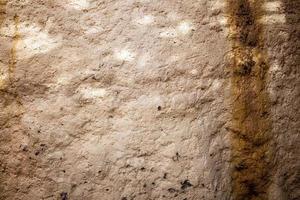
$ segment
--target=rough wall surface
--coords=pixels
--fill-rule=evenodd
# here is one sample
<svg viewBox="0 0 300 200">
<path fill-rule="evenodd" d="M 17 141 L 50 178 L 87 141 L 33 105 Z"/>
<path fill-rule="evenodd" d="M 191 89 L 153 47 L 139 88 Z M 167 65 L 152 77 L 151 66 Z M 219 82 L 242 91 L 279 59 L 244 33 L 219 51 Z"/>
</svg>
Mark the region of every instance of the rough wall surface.
<svg viewBox="0 0 300 200">
<path fill-rule="evenodd" d="M 93 200 L 153 200 L 159 199 L 192 200 L 296 200 L 300 198 L 299 146 L 300 114 L 300 73 L 299 68 L 300 0 L 274 1 L 224 0 L 0 0 L 0 166 L 0 200 L 52 200 L 56 199 Z"/>
</svg>

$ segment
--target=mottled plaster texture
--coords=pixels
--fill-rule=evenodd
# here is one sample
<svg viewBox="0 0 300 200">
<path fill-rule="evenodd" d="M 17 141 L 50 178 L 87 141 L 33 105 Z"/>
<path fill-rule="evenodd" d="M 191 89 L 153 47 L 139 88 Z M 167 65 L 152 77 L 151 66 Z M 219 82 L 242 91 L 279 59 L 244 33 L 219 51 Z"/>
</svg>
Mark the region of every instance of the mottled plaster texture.
<svg viewBox="0 0 300 200">
<path fill-rule="evenodd" d="M 258 200 L 300 200 L 300 136 L 300 52 L 300 0 L 294 0 L 110 0 L 0 0 L 0 200 Z"/>
</svg>

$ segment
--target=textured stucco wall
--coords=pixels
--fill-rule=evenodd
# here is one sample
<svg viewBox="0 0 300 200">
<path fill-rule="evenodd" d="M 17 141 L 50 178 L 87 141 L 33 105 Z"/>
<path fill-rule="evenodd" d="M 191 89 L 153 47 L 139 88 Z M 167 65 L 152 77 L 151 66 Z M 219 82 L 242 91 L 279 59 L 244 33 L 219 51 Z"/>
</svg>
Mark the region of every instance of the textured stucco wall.
<svg viewBox="0 0 300 200">
<path fill-rule="evenodd" d="M 300 198 L 299 184 L 300 76 L 299 55 L 300 37 L 299 0 L 254 1 L 243 0 L 238 4 L 230 0 L 0 0 L 0 200 L 52 200 L 56 199 L 67 200 L 149 200 L 163 199 L 186 200 L 254 200 L 258 199 L 283 200 L 295 200 Z M 240 165 L 244 158 L 246 164 Z M 246 138 L 254 137 L 253 141 Z"/>
</svg>

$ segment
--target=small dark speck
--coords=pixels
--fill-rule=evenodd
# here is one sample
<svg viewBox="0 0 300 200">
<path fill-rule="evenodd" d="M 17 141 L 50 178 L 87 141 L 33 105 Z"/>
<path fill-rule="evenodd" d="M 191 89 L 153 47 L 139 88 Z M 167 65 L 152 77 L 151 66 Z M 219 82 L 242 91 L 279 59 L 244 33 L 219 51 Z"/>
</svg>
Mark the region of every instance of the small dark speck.
<svg viewBox="0 0 300 200">
<path fill-rule="evenodd" d="M 39 133 L 41 133 L 41 130 L 36 131 Z"/>
<path fill-rule="evenodd" d="M 143 186 L 144 188 L 147 187 L 147 184 L 144 184 Z"/>
<path fill-rule="evenodd" d="M 68 193 L 67 192 L 64 192 L 60 193 L 61 200 L 68 200 Z"/>
<path fill-rule="evenodd" d="M 161 111 L 162 108 L 163 107 L 159 106 L 157 107 L 158 111 Z"/>
<path fill-rule="evenodd" d="M 64 173 L 67 171 L 63 170 L 61 171 Z"/>
<path fill-rule="evenodd" d="M 107 191 L 109 191 L 108 187 L 106 190 Z"/>
<path fill-rule="evenodd" d="M 145 169 L 145 167 L 142 167 L 141 170 L 144 171 Z"/>
<path fill-rule="evenodd" d="M 152 182 L 152 185 L 155 185 L 155 182 Z"/>
<path fill-rule="evenodd" d="M 127 197 L 122 197 L 122 199 L 120 200 L 127 200 Z"/>
<path fill-rule="evenodd" d="M 98 172 L 99 174 L 103 172 L 101 171 L 100 169 Z"/>
<path fill-rule="evenodd" d="M 184 190 L 188 188 L 189 187 L 194 186 L 188 181 L 190 180 L 186 180 L 182 182 L 181 183 L 181 189 Z"/>
<path fill-rule="evenodd" d="M 200 185 L 203 187 L 205 187 L 205 185 L 203 184 Z"/>
<path fill-rule="evenodd" d="M 168 192 L 173 193 L 177 192 L 176 191 L 176 189 L 172 188 L 170 188 L 169 187 Z"/>
<path fill-rule="evenodd" d="M 177 151 L 175 157 L 174 155 L 172 159 L 174 160 L 172 161 L 178 161 L 180 157 L 179 153 Z"/>
<path fill-rule="evenodd" d="M 163 178 L 166 179 L 167 177 L 167 173 L 164 173 L 164 174 Z"/>
</svg>

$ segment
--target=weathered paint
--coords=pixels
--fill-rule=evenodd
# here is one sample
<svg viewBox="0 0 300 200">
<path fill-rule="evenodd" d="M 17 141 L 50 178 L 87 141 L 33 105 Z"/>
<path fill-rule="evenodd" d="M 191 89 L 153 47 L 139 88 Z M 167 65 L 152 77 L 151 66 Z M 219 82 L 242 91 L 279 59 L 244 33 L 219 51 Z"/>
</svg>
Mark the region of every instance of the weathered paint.
<svg viewBox="0 0 300 200">
<path fill-rule="evenodd" d="M 232 171 L 231 175 L 232 181 L 232 195 L 234 200 L 259 200 L 268 199 L 267 194 L 268 187 L 270 180 L 269 178 L 271 169 L 269 161 L 271 156 L 271 123 L 268 117 L 269 113 L 269 101 L 268 94 L 266 90 L 266 75 L 268 70 L 267 55 L 263 48 L 262 25 L 258 23 L 259 18 L 262 14 L 261 6 L 264 1 L 239 0 L 241 1 L 228 0 L 227 11 L 229 15 L 230 31 L 230 38 L 232 42 L 233 59 L 231 67 L 232 71 L 231 84 L 233 118 L 232 135 Z"/>
</svg>

